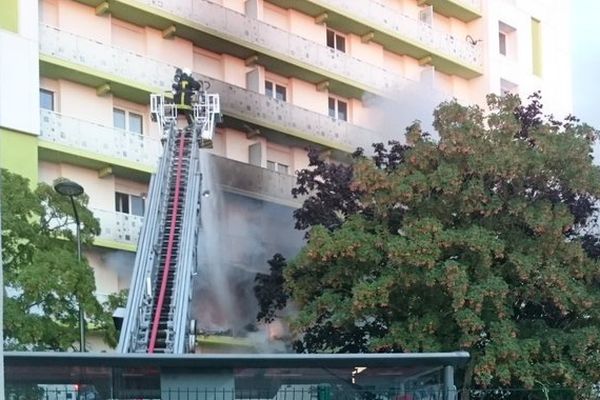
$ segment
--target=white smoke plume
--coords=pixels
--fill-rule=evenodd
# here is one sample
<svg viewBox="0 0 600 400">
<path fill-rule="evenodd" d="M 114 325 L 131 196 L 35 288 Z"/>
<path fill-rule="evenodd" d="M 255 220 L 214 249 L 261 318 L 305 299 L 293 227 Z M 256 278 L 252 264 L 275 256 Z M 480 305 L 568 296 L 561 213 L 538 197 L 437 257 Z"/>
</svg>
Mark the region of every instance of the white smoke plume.
<svg viewBox="0 0 600 400">
<path fill-rule="evenodd" d="M 198 251 L 199 258 L 198 273 L 195 278 L 192 313 L 202 334 L 223 334 L 240 337 L 245 337 L 256 345 L 256 350 L 284 351 L 286 347 L 282 341 L 277 342 L 272 334 L 274 327 L 258 325 L 256 321 L 258 306 L 253 290 L 256 273 L 269 271 L 267 262 L 277 251 L 289 257 L 295 255 L 302 244 L 302 233 L 293 229 L 292 209 L 238 195 L 223 193 L 217 183 L 219 181 L 211 157 L 207 154 L 202 154 L 201 160 L 203 179 L 201 211 L 202 225 L 199 236 Z"/>
</svg>

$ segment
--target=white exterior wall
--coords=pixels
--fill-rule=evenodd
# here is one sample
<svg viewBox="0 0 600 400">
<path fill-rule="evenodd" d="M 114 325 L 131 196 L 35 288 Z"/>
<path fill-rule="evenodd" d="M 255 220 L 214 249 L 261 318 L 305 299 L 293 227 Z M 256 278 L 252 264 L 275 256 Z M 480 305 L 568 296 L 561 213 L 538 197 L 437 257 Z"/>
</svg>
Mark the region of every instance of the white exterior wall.
<svg viewBox="0 0 600 400">
<path fill-rule="evenodd" d="M 39 106 L 39 64 L 38 41 L 38 1 L 20 1 L 19 6 L 19 34 L 0 29 L 0 127 L 6 128 L 31 134 L 39 135 L 40 122 L 38 113 L 31 110 L 37 110 Z"/>
<path fill-rule="evenodd" d="M 485 72 L 483 76 L 474 80 L 472 90 L 478 93 L 479 98 L 490 92 L 500 93 L 500 80 L 504 79 L 518 85 L 518 93 L 523 99 L 535 91 L 541 90 L 545 111 L 563 117 L 572 111 L 572 97 L 570 39 L 570 13 L 571 3 L 558 0 L 525 0 L 505 1 L 482 1 L 484 16 L 483 36 L 477 38 L 483 38 Z M 539 19 L 541 27 L 542 77 L 533 74 L 531 18 Z M 501 55 L 499 51 L 498 31 L 499 21 L 507 24 L 514 28 L 516 50 L 513 57 Z"/>
</svg>

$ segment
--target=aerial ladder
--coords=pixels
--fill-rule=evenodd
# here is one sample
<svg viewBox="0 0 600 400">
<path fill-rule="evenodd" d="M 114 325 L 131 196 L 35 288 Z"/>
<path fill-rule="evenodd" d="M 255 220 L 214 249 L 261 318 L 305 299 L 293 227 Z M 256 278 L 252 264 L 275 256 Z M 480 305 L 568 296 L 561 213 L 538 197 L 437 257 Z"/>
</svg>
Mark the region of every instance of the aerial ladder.
<svg viewBox="0 0 600 400">
<path fill-rule="evenodd" d="M 167 353 L 178 354 L 194 352 L 195 346 L 196 322 L 190 317 L 190 304 L 192 297 L 192 280 L 196 272 L 198 259 L 197 248 L 201 218 L 200 214 L 202 182 L 199 152 L 211 146 L 215 125 L 221 118 L 218 94 L 208 93 L 209 83 L 195 80 L 190 73 L 177 68 L 173 85 L 173 99 L 166 98 L 164 94 L 151 94 L 152 120 L 158 123 L 162 131 L 163 154 L 160 159 L 157 171 L 151 178 L 144 223 L 140 234 L 130 289 L 121 329 L 118 351 L 124 353 Z"/>
</svg>

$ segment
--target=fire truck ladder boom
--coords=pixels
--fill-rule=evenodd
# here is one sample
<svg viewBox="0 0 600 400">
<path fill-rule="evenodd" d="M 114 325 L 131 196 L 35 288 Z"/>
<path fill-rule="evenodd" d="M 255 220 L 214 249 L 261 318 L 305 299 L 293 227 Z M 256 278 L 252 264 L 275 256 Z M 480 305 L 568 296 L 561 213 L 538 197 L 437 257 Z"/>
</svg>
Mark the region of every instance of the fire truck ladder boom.
<svg viewBox="0 0 600 400">
<path fill-rule="evenodd" d="M 200 215 L 202 180 L 199 151 L 212 143 L 215 119 L 220 113 L 218 95 L 195 89 L 185 110 L 188 125 L 184 128 L 178 128 L 178 110 L 181 105 L 166 101 L 163 94 L 151 95 L 151 109 L 153 118 L 162 127 L 164 150 L 157 171 L 151 178 L 145 220 L 139 240 L 130 290 L 119 342 L 118 351 L 126 353 L 170 353 L 179 354 L 193 352 L 195 347 L 195 321 L 190 317 L 189 306 L 192 296 L 192 280 L 197 267 L 197 250 Z"/>
</svg>

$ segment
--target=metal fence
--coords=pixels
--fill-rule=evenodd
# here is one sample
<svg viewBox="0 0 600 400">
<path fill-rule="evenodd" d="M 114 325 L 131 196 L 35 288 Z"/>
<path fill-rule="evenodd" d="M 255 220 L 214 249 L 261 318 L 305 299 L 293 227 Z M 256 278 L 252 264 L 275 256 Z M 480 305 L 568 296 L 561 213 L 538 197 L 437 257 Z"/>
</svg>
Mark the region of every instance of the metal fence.
<svg viewBox="0 0 600 400">
<path fill-rule="evenodd" d="M 428 385 L 412 389 L 394 388 L 383 390 L 372 390 L 364 388 L 356 388 L 350 384 L 346 387 L 327 385 L 295 385 L 291 387 L 284 386 L 262 389 L 249 388 L 243 389 L 197 387 L 187 388 L 153 389 L 144 388 L 134 389 L 108 389 L 93 385 L 42 385 L 11 387 L 6 388 L 5 399 L 10 400 L 157 400 L 326 400 L 476 400 L 558 400 L 599 399 L 598 393 L 593 390 L 555 389 L 540 388 L 536 389 L 508 388 L 463 391 L 459 389 L 445 391 L 442 385 Z"/>
</svg>

